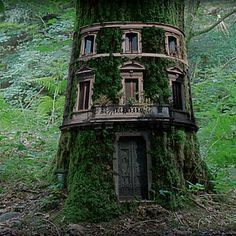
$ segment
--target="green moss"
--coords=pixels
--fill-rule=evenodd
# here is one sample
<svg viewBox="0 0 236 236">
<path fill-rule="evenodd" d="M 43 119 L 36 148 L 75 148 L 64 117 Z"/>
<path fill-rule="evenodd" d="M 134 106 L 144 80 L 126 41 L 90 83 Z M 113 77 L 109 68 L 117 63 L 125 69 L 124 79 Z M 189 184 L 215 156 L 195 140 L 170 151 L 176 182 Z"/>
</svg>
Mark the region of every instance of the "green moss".
<svg viewBox="0 0 236 236">
<path fill-rule="evenodd" d="M 114 190 L 112 170 L 113 147 L 112 138 L 109 133 L 105 130 L 102 131 L 101 135 L 96 135 L 95 130 L 88 130 L 84 131 L 78 131 L 73 138 L 73 142 L 70 157 L 67 181 L 68 193 L 68 197 L 65 203 L 64 210 L 66 218 L 69 222 L 88 221 L 96 222 L 99 221 L 108 220 L 117 216 L 121 213 L 121 208 L 117 202 Z"/>
<path fill-rule="evenodd" d="M 121 86 L 121 77 L 119 68 L 118 68 L 121 64 L 121 59 L 119 58 L 115 58 L 114 56 L 110 55 L 110 57 L 98 58 L 99 59 L 90 60 L 90 61 L 86 63 L 92 68 L 95 70 L 95 79 L 94 88 L 93 101 L 94 101 L 100 97 L 100 96 L 105 95 L 112 103 L 117 104 L 119 100 L 118 95 L 118 94 L 122 87 Z"/>
<path fill-rule="evenodd" d="M 162 0 L 157 1 L 155 0 L 132 0 L 128 1 L 122 0 L 115 0 L 111 1 L 103 0 L 94 0 L 91 4 L 91 1 L 83 0 L 77 0 L 77 8 L 79 12 L 80 20 L 80 25 L 89 25 L 95 23 L 99 23 L 110 21 L 136 21 L 149 22 L 166 23 L 174 25 L 181 28 L 183 27 L 183 14 L 184 0 L 168 0 L 170 1 Z M 120 10 L 113 10 L 118 9 Z"/>
<path fill-rule="evenodd" d="M 165 59 L 161 58 L 150 58 L 152 59 L 147 58 L 143 58 L 142 61 L 143 65 L 145 66 L 144 83 L 143 82 L 144 88 L 145 96 L 149 98 L 155 102 L 161 104 L 166 104 L 168 103 L 168 99 L 170 96 L 170 90 L 168 82 L 168 75 L 166 70 L 168 63 L 169 62 Z"/>
<path fill-rule="evenodd" d="M 186 190 L 186 185 L 188 181 L 194 184 L 199 183 L 203 184 L 207 187 L 209 187 L 209 181 L 208 171 L 205 165 L 199 156 L 199 148 L 197 145 L 196 134 L 193 132 L 183 130 L 172 127 L 172 129 L 168 131 L 155 132 L 152 137 L 151 149 L 152 163 L 152 176 L 153 185 L 152 189 L 155 194 L 153 197 L 155 201 L 166 207 L 175 208 L 181 204 L 180 200 L 182 195 Z"/>
<path fill-rule="evenodd" d="M 148 53 L 165 53 L 165 32 L 163 29 L 152 27 L 144 27 L 142 31 L 142 48 L 143 52 Z"/>
<path fill-rule="evenodd" d="M 98 32 L 96 40 L 97 46 L 97 53 L 116 53 L 121 52 L 122 38 L 122 33 L 121 29 L 117 28 L 103 28 Z"/>
</svg>

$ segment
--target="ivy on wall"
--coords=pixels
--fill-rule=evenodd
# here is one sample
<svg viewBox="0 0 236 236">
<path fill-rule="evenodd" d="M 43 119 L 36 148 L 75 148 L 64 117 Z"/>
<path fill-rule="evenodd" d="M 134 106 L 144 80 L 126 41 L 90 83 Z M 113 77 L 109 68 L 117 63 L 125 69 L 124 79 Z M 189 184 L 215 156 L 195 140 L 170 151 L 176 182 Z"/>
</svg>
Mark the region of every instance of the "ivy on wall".
<svg viewBox="0 0 236 236">
<path fill-rule="evenodd" d="M 121 63 L 121 59 L 111 55 L 108 57 L 100 58 L 88 61 L 87 63 L 89 67 L 93 68 L 95 72 L 95 79 L 93 97 L 93 101 L 94 101 L 103 95 L 105 95 L 112 103 L 116 104 L 120 101 L 119 100 L 118 94 L 122 87 L 121 86 L 121 77 L 119 67 Z"/>
<path fill-rule="evenodd" d="M 98 32 L 96 40 L 97 48 L 97 53 L 108 53 L 121 52 L 121 44 L 122 34 L 122 30 L 118 28 L 103 28 Z"/>
<path fill-rule="evenodd" d="M 141 61 L 144 65 L 145 66 L 144 83 L 144 92 L 146 97 L 151 99 L 154 102 L 160 104 L 168 104 L 168 98 L 170 97 L 171 93 L 169 86 L 168 74 L 166 70 L 168 64 L 168 60 L 167 59 L 159 58 L 142 58 Z"/>
<path fill-rule="evenodd" d="M 142 30 L 142 48 L 143 52 L 148 53 L 165 53 L 165 31 L 162 29 L 154 27 L 144 27 Z"/>
</svg>

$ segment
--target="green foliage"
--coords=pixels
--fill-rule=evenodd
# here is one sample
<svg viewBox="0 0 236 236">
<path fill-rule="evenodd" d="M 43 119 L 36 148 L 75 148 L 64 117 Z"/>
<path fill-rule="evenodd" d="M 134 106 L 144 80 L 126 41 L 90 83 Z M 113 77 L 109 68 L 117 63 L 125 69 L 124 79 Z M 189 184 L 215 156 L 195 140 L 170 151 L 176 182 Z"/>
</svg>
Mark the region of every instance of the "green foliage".
<svg viewBox="0 0 236 236">
<path fill-rule="evenodd" d="M 146 53 L 164 53 L 165 51 L 165 31 L 162 29 L 157 28 L 153 27 L 146 27 L 142 29 L 142 51 Z"/>
<path fill-rule="evenodd" d="M 96 38 L 97 48 L 97 53 L 116 53 L 121 52 L 122 37 L 122 33 L 121 29 L 117 28 L 102 28 L 98 33 Z"/>
<path fill-rule="evenodd" d="M 226 36 L 216 28 L 209 33 L 201 36 L 193 41 L 190 46 L 190 62 L 193 69 L 193 88 L 192 86 L 194 107 L 197 112 L 196 116 L 199 120 L 200 125 L 199 136 L 201 150 L 201 154 L 207 162 L 215 177 L 215 190 L 222 192 L 227 191 L 234 188 L 236 176 L 235 171 L 236 162 L 235 149 L 235 128 L 236 100 L 235 96 L 236 92 L 235 83 L 236 82 L 235 71 L 236 67 L 234 61 L 229 61 L 235 56 L 235 51 L 233 35 L 235 32 L 235 24 L 229 24 L 230 18 L 227 24 L 230 36 Z M 201 20 L 207 22 L 203 16 Z M 205 47 L 207 41 L 207 48 Z M 208 18 L 211 16 L 205 16 Z"/>
<path fill-rule="evenodd" d="M 0 140 L 1 144 L 0 153 L 0 184 L 3 188 L 0 191 L 4 191 L 4 185 L 8 185 L 26 184 L 33 188 L 39 185 L 47 183 L 47 176 L 52 158 L 55 154 L 56 150 L 59 131 L 58 127 L 61 122 L 61 118 L 64 102 L 64 96 L 62 96 L 65 90 L 66 82 L 65 77 L 67 73 L 68 61 L 70 52 L 71 32 L 73 28 L 74 10 L 71 3 L 63 1 L 45 1 L 41 2 L 24 0 L 20 1 L 9 0 L 4 2 L 5 8 L 4 21 L 0 21 L 0 54 L 1 80 L 0 85 L 1 89 L 0 102 Z M 50 20 L 43 24 L 42 19 L 51 14 L 62 14 L 62 18 L 57 21 Z"/>
<path fill-rule="evenodd" d="M 157 103 L 162 104 L 168 103 L 168 99 L 170 95 L 170 91 L 168 83 L 168 75 L 166 70 L 168 63 L 165 59 L 159 58 L 157 59 L 151 59 L 153 60 L 146 59 L 142 59 L 143 63 L 145 67 L 144 84 L 144 92 L 146 97 Z"/>
<path fill-rule="evenodd" d="M 3 3 L 2 0 L 0 0 L 0 13 L 4 12 L 5 8 Z"/>
<path fill-rule="evenodd" d="M 118 67 L 121 65 L 121 59 L 115 57 L 111 55 L 110 57 L 102 58 L 93 60 L 88 62 L 88 64 L 90 67 L 95 69 L 95 77 L 94 90 L 93 99 L 94 101 L 100 97 L 102 95 L 106 95 L 114 104 L 118 103 L 119 99 L 117 95 L 121 89 L 121 80 L 120 71 Z"/>
</svg>

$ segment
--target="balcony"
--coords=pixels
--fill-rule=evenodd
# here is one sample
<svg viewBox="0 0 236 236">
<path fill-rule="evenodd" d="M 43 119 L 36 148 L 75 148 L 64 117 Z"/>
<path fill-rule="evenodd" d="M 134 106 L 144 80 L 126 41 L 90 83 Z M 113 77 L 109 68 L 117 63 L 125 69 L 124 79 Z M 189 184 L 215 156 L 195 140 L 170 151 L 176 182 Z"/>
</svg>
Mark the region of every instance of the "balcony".
<svg viewBox="0 0 236 236">
<path fill-rule="evenodd" d="M 180 123 L 190 125 L 194 125 L 194 122 L 189 118 L 189 113 L 182 111 L 173 110 L 168 106 L 146 105 L 139 104 L 141 105 L 114 105 L 98 106 L 94 106 L 91 110 L 85 111 L 74 112 L 71 118 L 65 121 L 61 128 L 76 126 L 97 125 L 104 123 L 127 122 L 151 122 Z"/>
</svg>

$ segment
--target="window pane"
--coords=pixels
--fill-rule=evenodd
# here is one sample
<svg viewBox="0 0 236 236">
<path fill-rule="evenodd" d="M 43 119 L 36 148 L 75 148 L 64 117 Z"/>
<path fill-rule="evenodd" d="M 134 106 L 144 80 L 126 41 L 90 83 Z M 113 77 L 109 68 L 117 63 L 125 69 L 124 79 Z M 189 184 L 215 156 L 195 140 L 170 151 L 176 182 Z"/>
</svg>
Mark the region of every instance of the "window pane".
<svg viewBox="0 0 236 236">
<path fill-rule="evenodd" d="M 138 34 L 136 33 L 128 33 L 126 34 L 125 43 L 125 51 L 128 52 L 137 52 L 138 50 Z"/>
<path fill-rule="evenodd" d="M 177 41 L 175 37 L 170 36 L 169 38 L 168 36 L 169 42 L 169 51 L 170 55 L 176 55 L 177 51 Z"/>
<path fill-rule="evenodd" d="M 132 49 L 130 50 L 134 51 L 138 51 L 138 39 L 137 34 L 134 34 L 132 38 Z"/>
<path fill-rule="evenodd" d="M 174 109 L 178 109 L 182 110 L 183 107 L 181 106 L 183 105 L 182 102 L 182 86 L 180 82 L 172 82 L 172 86 L 173 98 L 173 107 Z"/>
<path fill-rule="evenodd" d="M 130 99 L 138 100 L 139 96 L 138 98 L 138 79 L 126 79 L 125 82 L 125 97 L 126 103 Z"/>
<path fill-rule="evenodd" d="M 84 53 L 87 54 L 93 53 L 94 43 L 94 36 L 89 36 L 85 37 L 85 44 Z"/>
<path fill-rule="evenodd" d="M 78 109 L 80 110 L 84 110 L 88 109 L 89 105 L 89 97 L 90 93 L 89 95 L 90 89 L 90 81 L 83 81 L 85 82 L 80 82 L 79 85 L 79 105 Z"/>
<path fill-rule="evenodd" d="M 126 34 L 125 43 L 125 51 L 127 52 L 131 51 L 130 46 L 130 40 L 128 36 L 128 34 Z"/>
<path fill-rule="evenodd" d="M 83 82 L 85 83 L 85 89 L 86 87 L 85 92 L 85 96 L 84 109 L 88 109 L 89 107 L 89 99 L 90 93 L 89 95 L 90 89 L 90 81 Z"/>
</svg>

